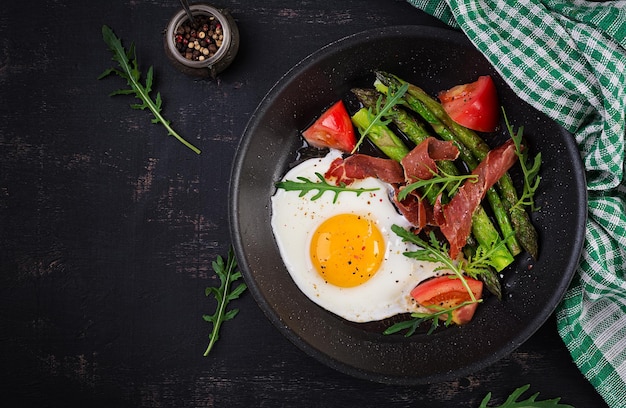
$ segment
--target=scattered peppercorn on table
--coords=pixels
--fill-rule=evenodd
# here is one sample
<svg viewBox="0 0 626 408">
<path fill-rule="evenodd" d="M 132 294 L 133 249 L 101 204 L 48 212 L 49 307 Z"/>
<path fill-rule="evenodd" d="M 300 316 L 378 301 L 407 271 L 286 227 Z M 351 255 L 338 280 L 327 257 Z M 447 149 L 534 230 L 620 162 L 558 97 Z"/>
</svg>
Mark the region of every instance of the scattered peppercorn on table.
<svg viewBox="0 0 626 408">
<path fill-rule="evenodd" d="M 0 19 L 0 248 L 0 360 L 4 368 L 0 377 L 0 398 L 11 406 L 166 407 L 237 407 L 242 406 L 305 407 L 477 407 L 489 391 L 494 405 L 525 384 L 542 399 L 561 397 L 561 403 L 583 408 L 607 405 L 578 370 L 557 333 L 553 317 L 513 353 L 493 365 L 453 381 L 408 386 L 382 384 L 354 378 L 321 364 L 288 341 L 266 318 L 248 291 L 232 302 L 240 313 L 224 324 L 209 356 L 203 357 L 211 327 L 202 319 L 216 308 L 204 289 L 220 285 L 211 263 L 229 252 L 228 195 L 232 159 L 246 125 L 261 99 L 282 76 L 307 55 L 343 37 L 378 26 L 405 25 L 445 26 L 404 1 L 360 0 L 299 2 L 282 0 L 234 1 L 212 4 L 228 11 L 238 26 L 238 52 L 214 78 L 188 75 L 170 63 L 162 41 L 169 19 L 181 9 L 178 1 L 155 0 L 148 2 L 117 0 L 102 2 L 37 0 L 26 9 L 15 1 L 5 4 Z M 146 88 L 159 103 L 161 113 L 172 128 L 201 151 L 198 155 L 177 141 L 147 110 L 129 108 L 135 94 L 108 95 L 128 85 L 120 78 L 96 79 L 104 70 L 117 65 L 102 38 L 102 25 L 108 25 L 122 41 Z M 199 62 L 214 55 L 223 45 L 222 29 L 215 20 L 198 18 L 195 26 L 183 23 L 175 32 L 176 51 L 184 58 Z M 23 28 L 36 26 L 35 48 L 24 49 Z"/>
</svg>

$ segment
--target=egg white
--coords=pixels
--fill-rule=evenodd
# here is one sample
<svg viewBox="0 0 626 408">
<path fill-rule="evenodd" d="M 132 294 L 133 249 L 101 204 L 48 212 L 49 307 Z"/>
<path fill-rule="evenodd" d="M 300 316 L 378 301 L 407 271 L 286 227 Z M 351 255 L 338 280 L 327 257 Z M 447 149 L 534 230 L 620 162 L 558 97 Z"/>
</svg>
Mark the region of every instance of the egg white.
<svg viewBox="0 0 626 408">
<path fill-rule="evenodd" d="M 410 296 L 410 292 L 419 282 L 436 275 L 434 263 L 417 261 L 402 255 L 406 251 L 413 251 L 417 248 L 413 244 L 405 243 L 390 229 L 393 224 L 407 228 L 411 225 L 396 209 L 390 200 L 391 186 L 373 177 L 351 183 L 350 188 L 378 188 L 377 191 L 363 193 L 359 196 L 353 192 L 341 192 L 334 204 L 335 193 L 328 191 L 313 202 L 310 198 L 318 192 L 313 190 L 300 198 L 300 191 L 278 190 L 272 198 L 272 213 L 271 224 L 280 253 L 286 267 L 295 283 L 306 296 L 321 307 L 349 321 L 364 322 L 381 320 L 394 315 L 417 310 L 417 306 Z M 327 283 L 314 267 L 310 258 L 309 249 L 312 235 L 320 224 L 327 219 L 338 214 L 359 214 L 372 220 L 380 230 L 385 240 L 385 256 L 377 273 L 369 280 L 358 286 L 346 288 Z M 305 177 L 312 181 L 317 181 L 316 173 L 324 174 L 334 159 L 341 156 L 340 152 L 332 150 L 326 157 L 306 160 L 289 171 L 282 179 L 296 181 L 298 177 Z"/>
</svg>

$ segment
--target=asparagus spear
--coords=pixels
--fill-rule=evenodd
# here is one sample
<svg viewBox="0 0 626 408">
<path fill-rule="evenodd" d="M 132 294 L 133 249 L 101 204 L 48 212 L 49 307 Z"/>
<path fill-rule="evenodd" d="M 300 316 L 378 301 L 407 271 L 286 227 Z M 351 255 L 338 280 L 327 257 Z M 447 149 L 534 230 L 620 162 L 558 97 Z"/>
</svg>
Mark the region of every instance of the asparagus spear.
<svg viewBox="0 0 626 408">
<path fill-rule="evenodd" d="M 390 158 L 399 162 L 405 156 L 409 153 L 409 150 L 401 139 L 384 124 L 380 122 L 373 123 L 368 110 L 363 107 L 352 116 L 352 121 L 361 133 L 367 130 L 366 136 L 386 155 Z"/>
<path fill-rule="evenodd" d="M 352 120 L 356 127 L 361 131 L 365 129 L 370 129 L 367 135 L 370 140 L 382 151 L 390 158 L 397 161 L 401 161 L 403 157 L 407 155 L 409 151 L 405 144 L 385 125 L 381 123 L 372 123 L 372 118 L 367 109 L 363 108 L 353 115 Z M 472 233 L 478 242 L 486 247 L 490 247 L 500 241 L 500 236 L 498 232 L 483 208 L 479 207 L 472 219 Z M 496 270 L 500 271 L 513 262 L 513 256 L 505 246 L 500 246 L 492 258 Z M 439 164 L 445 166 L 447 162 L 451 167 L 450 171 L 457 172 L 453 164 L 442 160 Z"/>
<path fill-rule="evenodd" d="M 531 222 L 527 212 L 514 205 L 518 200 L 517 193 L 509 174 L 507 173 L 498 181 L 497 185 L 501 193 L 502 201 L 505 207 L 509 212 L 518 239 L 521 244 L 529 253 L 532 257 L 536 259 L 538 255 L 538 240 L 537 233 Z M 437 101 L 433 99 L 421 89 L 410 85 L 409 90 L 410 94 L 416 97 L 426 104 L 452 131 L 480 162 L 489 152 L 489 146 L 473 131 L 453 121 Z"/>
<path fill-rule="evenodd" d="M 437 118 L 444 127 L 448 127 L 459 143 L 465 145 L 478 162 L 482 160 L 489 151 L 489 146 L 473 131 L 460 125 L 452 120 L 440 104 L 419 87 L 410 84 L 404 99 L 415 99 L 421 102 L 424 108 Z M 525 250 L 535 259 L 538 255 L 538 240 L 537 233 L 530 220 L 528 213 L 522 209 L 515 206 L 517 199 L 517 192 L 508 173 L 499 180 L 498 184 L 501 194 L 501 202 L 509 216 L 517 238 Z M 377 79 L 387 85 L 401 86 L 407 83 L 396 76 L 380 71 L 376 73 Z"/>
<path fill-rule="evenodd" d="M 483 269 L 481 273 L 477 277 L 484 283 L 488 290 L 500 300 L 502 300 L 502 288 L 500 280 L 497 275 L 496 271 L 492 267 L 488 267 Z M 464 249 L 464 253 L 467 259 L 471 258 L 475 255 L 476 249 L 475 247 L 467 246 Z"/>
<path fill-rule="evenodd" d="M 459 157 L 472 169 L 478 165 L 479 161 L 472 153 L 470 149 L 457 138 L 456 136 L 425 103 L 408 92 L 404 96 L 404 100 L 408 107 L 420 115 L 433 129 L 442 139 L 454 142 L 460 152 Z M 509 249 L 514 256 L 521 252 L 521 248 L 515 234 L 513 234 L 514 228 L 509 215 L 511 206 L 506 205 L 498 194 L 495 188 L 493 187 L 487 191 L 486 197 L 493 211 L 494 215 L 503 235 L 509 237 L 506 242 Z M 387 81 L 387 76 L 379 78 L 380 83 L 377 84 L 377 88 L 383 93 L 387 93 L 387 84 L 395 85 L 398 83 L 395 77 L 391 76 L 389 81 Z M 384 73 L 377 73 L 377 75 L 391 75 Z M 408 89 L 411 90 L 413 86 L 411 84 Z"/>
<path fill-rule="evenodd" d="M 399 130 L 406 135 L 416 146 L 431 136 L 428 128 L 422 123 L 417 121 L 414 116 L 410 114 L 405 110 L 397 105 L 394 105 L 388 112 L 385 118 L 390 119 Z M 378 97 L 383 97 L 383 103 L 385 103 L 383 95 L 373 89 L 363 89 L 358 88 L 351 90 L 366 108 L 375 108 Z"/>
<path fill-rule="evenodd" d="M 429 129 L 422 123 L 417 121 L 415 117 L 399 106 L 395 105 L 388 112 L 384 117 L 389 120 L 416 145 L 422 142 L 427 138 L 431 136 Z M 479 206 L 472 219 L 472 233 L 474 238 L 481 244 L 487 247 L 500 241 L 500 237 L 491 220 L 482 206 Z M 385 96 L 373 89 L 354 88 L 352 91 L 366 108 L 374 108 L 377 104 L 379 98 Z M 494 272 L 483 279 L 489 290 L 499 298 L 501 298 L 501 290 L 499 281 Z M 456 175 L 461 173 L 452 161 L 440 161 L 436 164 L 445 174 Z M 510 263 L 508 260 L 513 258 L 505 257 L 500 270 Z M 427 197 L 433 203 L 433 197 Z M 383 98 L 382 104 L 386 104 Z M 513 256 L 518 253 L 512 253 Z"/>
</svg>

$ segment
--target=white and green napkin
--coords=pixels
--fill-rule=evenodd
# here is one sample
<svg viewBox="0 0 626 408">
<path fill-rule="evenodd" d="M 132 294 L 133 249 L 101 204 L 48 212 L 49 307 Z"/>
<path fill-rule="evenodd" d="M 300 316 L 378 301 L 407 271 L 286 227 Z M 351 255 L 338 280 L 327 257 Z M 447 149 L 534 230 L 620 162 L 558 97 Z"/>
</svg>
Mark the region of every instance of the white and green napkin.
<svg viewBox="0 0 626 408">
<path fill-rule="evenodd" d="M 584 250 L 576 275 L 557 311 L 558 330 L 578 367 L 611 407 L 626 407 L 626 181 L 624 177 L 626 120 L 626 1 L 595 2 L 572 0 L 407 0 L 413 5 L 440 19 L 452 27 L 460 28 L 493 65 L 514 91 L 522 98 L 560 124 L 574 135 L 583 159 L 586 172 L 589 204 Z"/>
</svg>

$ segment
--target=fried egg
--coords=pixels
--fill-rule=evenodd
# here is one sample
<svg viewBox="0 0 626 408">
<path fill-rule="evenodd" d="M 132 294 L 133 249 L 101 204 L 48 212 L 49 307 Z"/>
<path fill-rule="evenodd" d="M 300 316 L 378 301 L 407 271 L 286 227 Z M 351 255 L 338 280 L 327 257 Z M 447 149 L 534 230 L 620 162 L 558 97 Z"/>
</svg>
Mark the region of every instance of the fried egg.
<svg viewBox="0 0 626 408">
<path fill-rule="evenodd" d="M 350 188 L 376 189 L 358 194 L 345 190 L 338 195 L 328 190 L 319 198 L 311 200 L 319 192 L 311 191 L 303 195 L 298 191 L 277 190 L 271 201 L 272 207 L 271 224 L 276 242 L 285 266 L 298 288 L 311 300 L 323 308 L 349 321 L 364 322 L 381 320 L 394 315 L 417 310 L 417 306 L 410 296 L 410 291 L 420 282 L 436 274 L 433 263 L 419 261 L 407 257 L 402 253 L 418 249 L 412 244 L 403 242 L 390 228 L 395 224 L 407 228 L 411 225 L 396 209 L 390 198 L 393 187 L 373 177 L 351 183 Z M 297 181 L 300 176 L 318 182 L 317 173 L 324 174 L 334 159 L 341 156 L 340 152 L 332 150 L 326 157 L 306 160 L 289 171 L 282 180 Z"/>
</svg>

